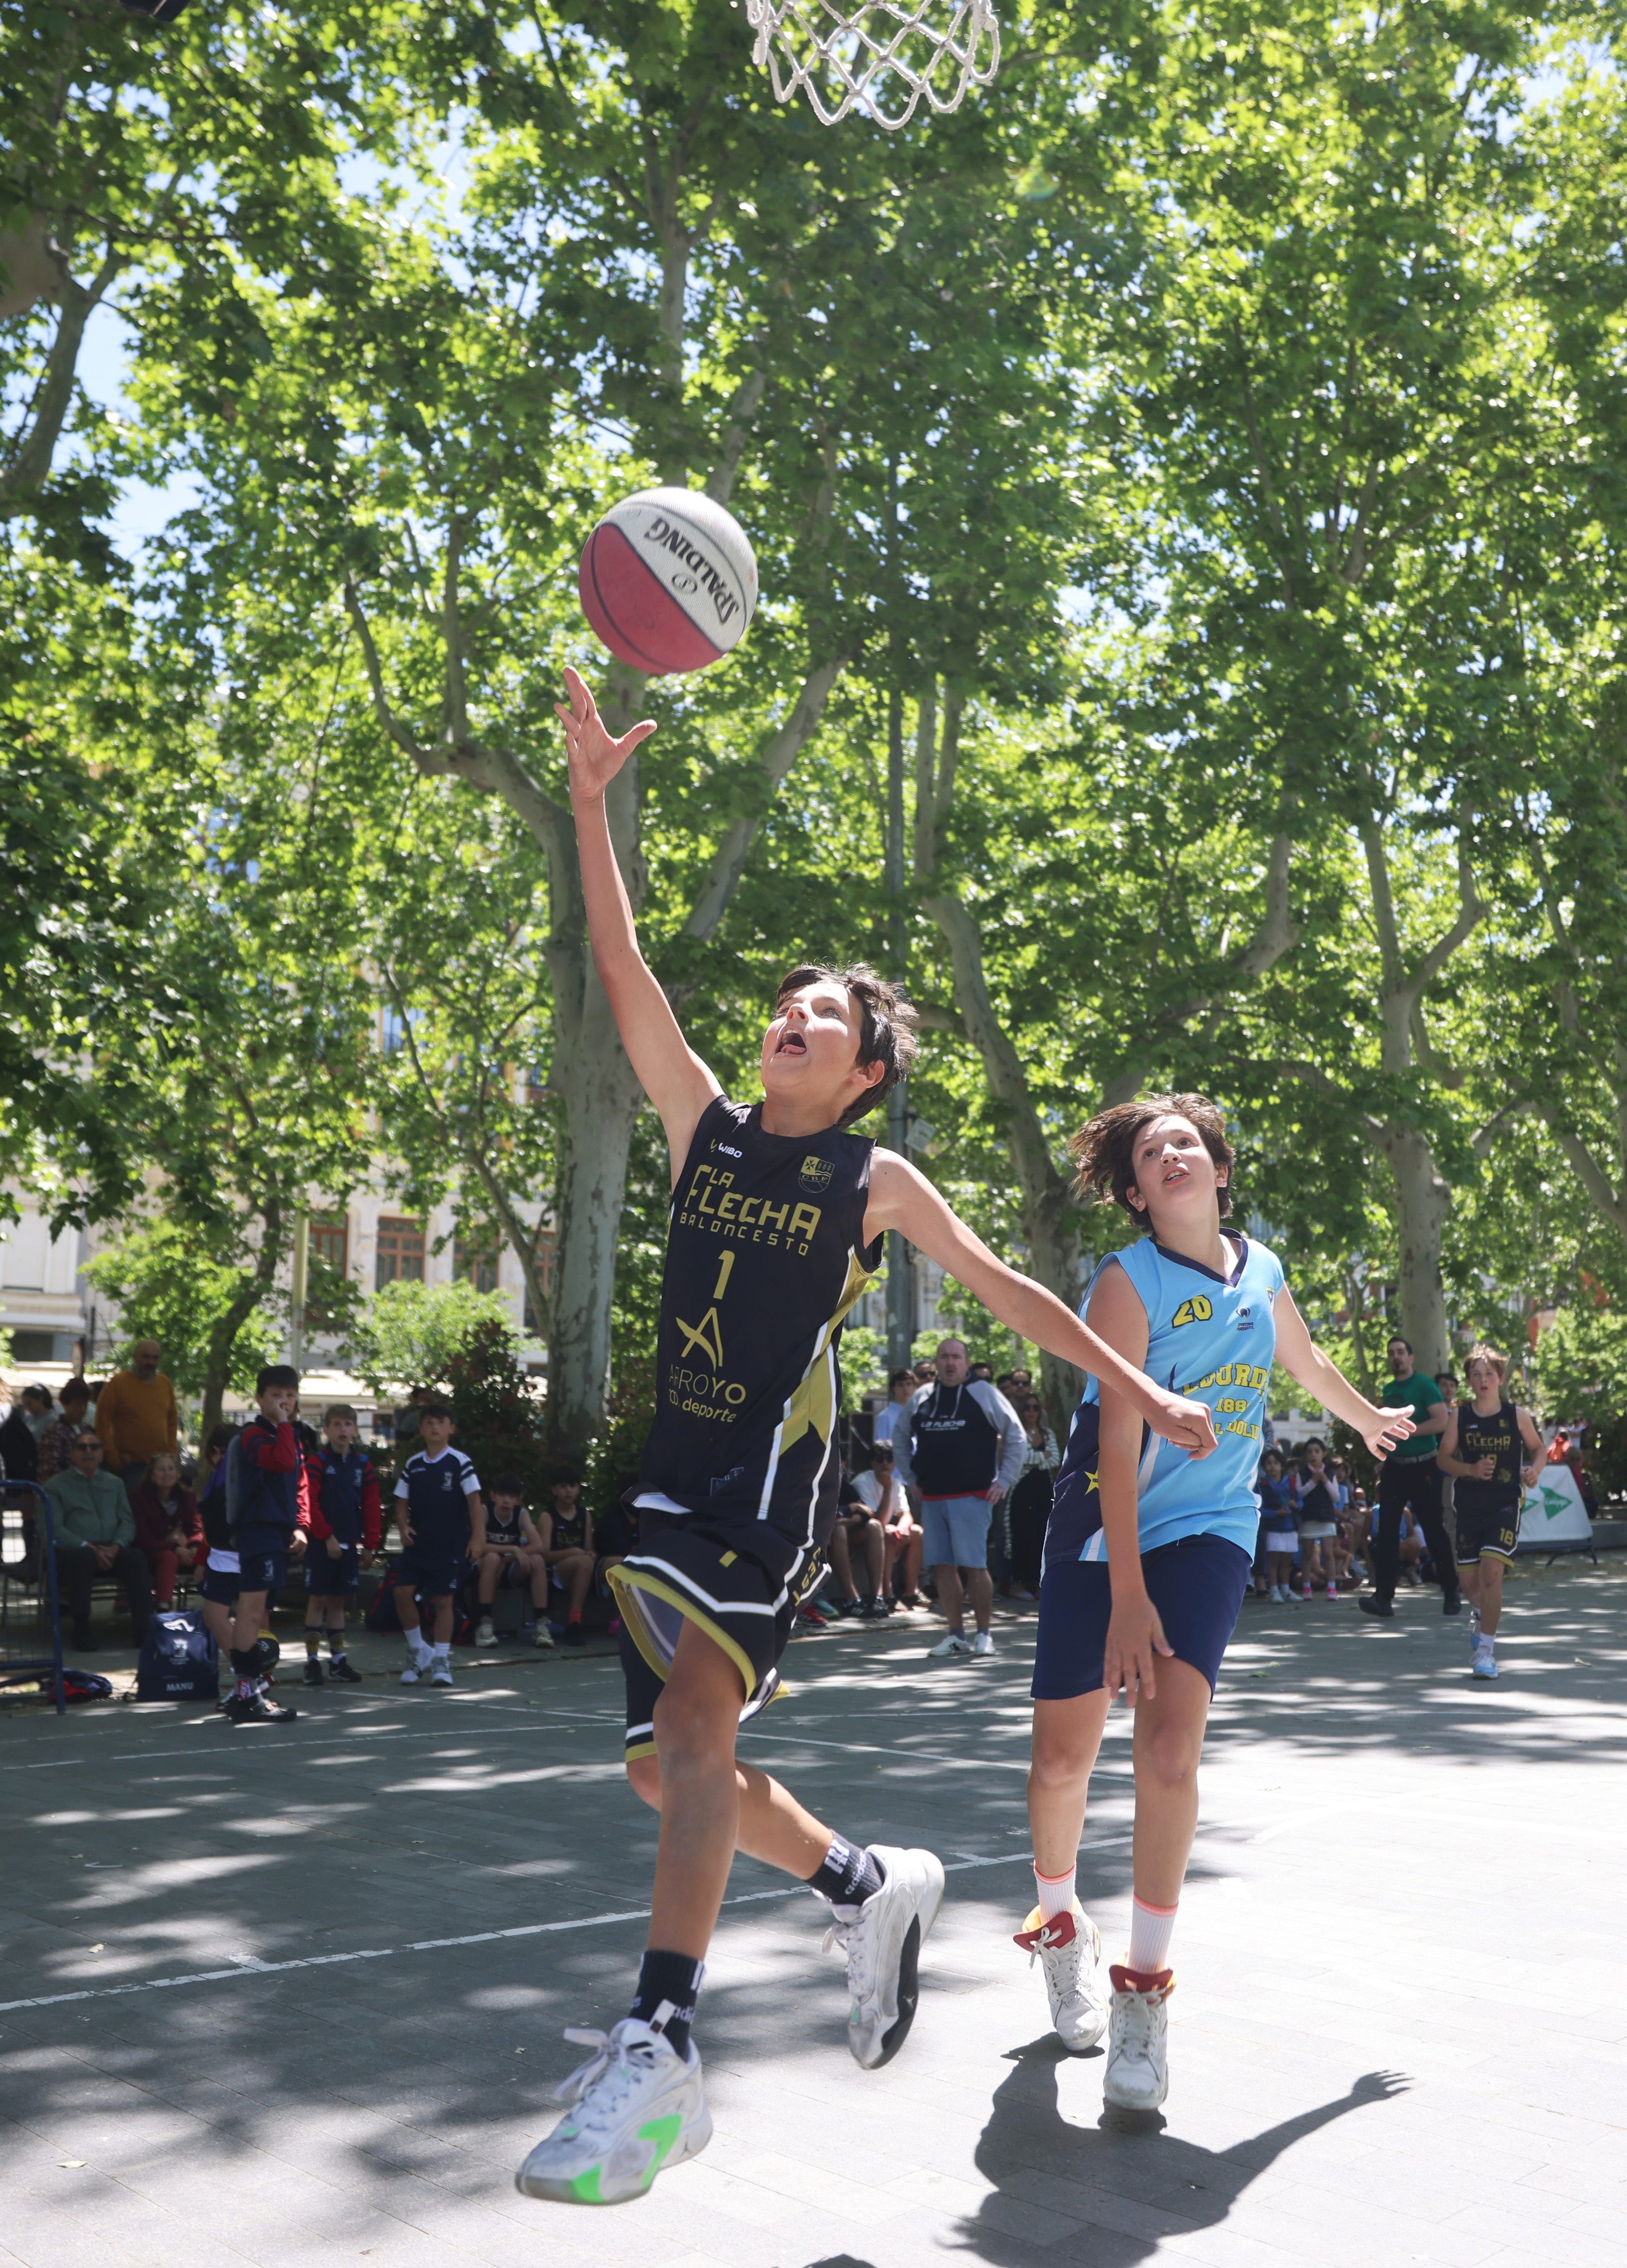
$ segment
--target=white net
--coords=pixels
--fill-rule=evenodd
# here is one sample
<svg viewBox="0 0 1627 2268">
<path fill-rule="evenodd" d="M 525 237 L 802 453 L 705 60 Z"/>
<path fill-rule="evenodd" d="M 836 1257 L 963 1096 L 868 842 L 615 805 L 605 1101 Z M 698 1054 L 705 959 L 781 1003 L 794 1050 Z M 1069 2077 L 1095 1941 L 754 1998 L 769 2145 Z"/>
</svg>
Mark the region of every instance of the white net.
<svg viewBox="0 0 1627 2268">
<path fill-rule="evenodd" d="M 755 34 L 754 62 L 769 69 L 777 98 L 784 103 L 803 90 L 820 121 L 831 125 L 858 107 L 888 130 L 907 124 L 924 99 L 936 112 L 954 111 L 970 86 L 991 84 L 999 65 L 999 30 L 990 0 L 868 0 L 846 13 L 836 0 L 744 0 L 748 22 Z"/>
</svg>

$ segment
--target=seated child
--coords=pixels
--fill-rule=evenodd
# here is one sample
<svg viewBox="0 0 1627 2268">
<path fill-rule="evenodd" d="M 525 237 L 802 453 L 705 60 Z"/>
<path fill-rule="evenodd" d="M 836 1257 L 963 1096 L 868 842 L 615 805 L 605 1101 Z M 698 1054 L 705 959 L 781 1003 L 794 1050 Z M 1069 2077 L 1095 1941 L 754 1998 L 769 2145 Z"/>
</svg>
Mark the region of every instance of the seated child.
<svg viewBox="0 0 1627 2268">
<path fill-rule="evenodd" d="M 556 1475 L 551 1485 L 552 1512 L 542 1516 L 541 1550 L 554 1584 L 564 1593 L 566 1601 L 565 1645 L 578 1647 L 585 1643 L 582 1610 L 593 1581 L 597 1564 L 593 1517 L 581 1504 L 582 1481 L 580 1474 L 565 1469 Z"/>
<path fill-rule="evenodd" d="M 475 1643 L 483 1647 L 497 1643 L 490 1612 L 499 1587 L 528 1586 L 533 1607 L 533 1642 L 535 1646 L 552 1648 L 553 1640 L 548 1620 L 548 1570 L 541 1538 L 524 1503 L 525 1485 L 521 1478 L 510 1473 L 491 1481 L 485 1520 L 483 1548 L 476 1561 L 480 1617 Z"/>
<path fill-rule="evenodd" d="M 320 1650 L 326 1633 L 330 1656 L 328 1678 L 342 1684 L 363 1682 L 346 1657 L 345 1602 L 357 1592 L 363 1553 L 371 1560 L 383 1540 L 379 1479 L 369 1457 L 357 1445 L 359 1421 L 352 1406 L 335 1403 L 324 1412 L 326 1446 L 307 1456 L 305 1473 L 311 1535 L 306 1561 L 306 1609 L 305 1683 L 315 1687 L 324 1682 Z"/>
</svg>

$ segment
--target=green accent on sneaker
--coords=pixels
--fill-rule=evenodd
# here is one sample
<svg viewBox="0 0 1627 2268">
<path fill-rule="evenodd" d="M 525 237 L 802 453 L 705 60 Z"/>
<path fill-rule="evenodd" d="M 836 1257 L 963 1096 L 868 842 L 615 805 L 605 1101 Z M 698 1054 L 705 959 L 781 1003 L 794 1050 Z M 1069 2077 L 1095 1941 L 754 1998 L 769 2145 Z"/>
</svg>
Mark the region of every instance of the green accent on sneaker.
<svg viewBox="0 0 1627 2268">
<path fill-rule="evenodd" d="M 639 2138 L 650 2139 L 657 2143 L 657 2149 L 646 2177 L 646 2188 L 652 2183 L 679 2135 L 682 2123 L 681 2114 L 674 2113 L 652 2122 L 639 2130 Z"/>
<path fill-rule="evenodd" d="M 576 2177 L 570 2183 L 571 2193 L 578 2201 L 591 2204 L 605 2203 L 600 2192 L 600 2178 L 601 2169 L 595 2167 L 585 2174 Z"/>
</svg>

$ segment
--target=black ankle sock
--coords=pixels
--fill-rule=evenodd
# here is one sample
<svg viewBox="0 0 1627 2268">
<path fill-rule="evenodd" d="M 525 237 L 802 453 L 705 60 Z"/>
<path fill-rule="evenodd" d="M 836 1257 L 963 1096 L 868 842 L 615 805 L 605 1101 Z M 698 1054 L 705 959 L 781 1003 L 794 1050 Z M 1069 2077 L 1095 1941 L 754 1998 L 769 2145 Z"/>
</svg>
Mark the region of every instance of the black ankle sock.
<svg viewBox="0 0 1627 2268">
<path fill-rule="evenodd" d="M 862 1905 L 884 1885 L 884 1871 L 868 1849 L 850 1845 L 838 1835 L 834 1837 L 829 1852 L 815 1874 L 808 1879 L 809 1887 L 834 1904 L 846 1906 Z"/>
<path fill-rule="evenodd" d="M 686 2057 L 705 1963 L 682 1954 L 652 1948 L 643 1955 L 636 1996 L 629 2014 L 662 2034 L 681 2057 Z"/>
</svg>

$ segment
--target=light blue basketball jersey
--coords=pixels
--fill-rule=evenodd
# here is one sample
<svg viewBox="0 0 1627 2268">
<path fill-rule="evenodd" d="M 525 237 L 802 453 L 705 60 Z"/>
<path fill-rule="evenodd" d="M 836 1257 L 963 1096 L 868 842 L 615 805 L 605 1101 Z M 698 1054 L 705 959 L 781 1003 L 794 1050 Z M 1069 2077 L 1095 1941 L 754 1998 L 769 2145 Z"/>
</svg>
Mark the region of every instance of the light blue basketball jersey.
<svg viewBox="0 0 1627 2268">
<path fill-rule="evenodd" d="M 1139 1548 L 1144 1554 L 1187 1535 L 1212 1532 L 1255 1556 L 1260 1507 L 1253 1488 L 1275 1347 L 1274 1301 L 1285 1279 L 1274 1253 L 1235 1233 L 1226 1242 L 1240 1249 L 1229 1278 L 1162 1248 L 1150 1236 L 1106 1259 L 1094 1273 L 1079 1311 L 1082 1318 L 1104 1267 L 1121 1266 L 1146 1309 L 1150 1333 L 1145 1370 L 1159 1385 L 1207 1404 L 1213 1413 L 1219 1447 L 1201 1462 L 1145 1428 L 1138 1477 Z M 1045 1546 L 1045 1557 L 1107 1558 L 1098 1484 L 1099 1388 L 1091 1378 L 1074 1418 L 1056 1491 Z"/>
</svg>

